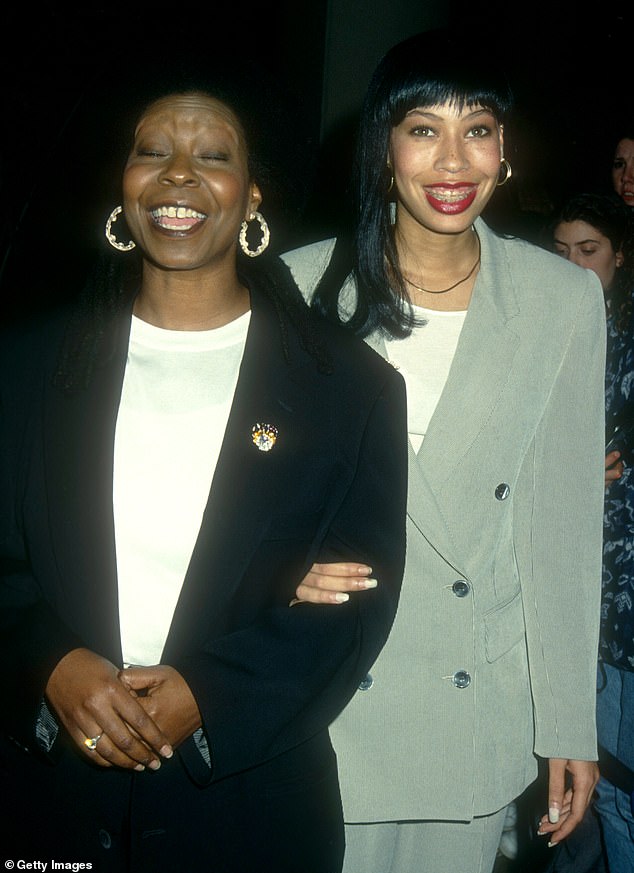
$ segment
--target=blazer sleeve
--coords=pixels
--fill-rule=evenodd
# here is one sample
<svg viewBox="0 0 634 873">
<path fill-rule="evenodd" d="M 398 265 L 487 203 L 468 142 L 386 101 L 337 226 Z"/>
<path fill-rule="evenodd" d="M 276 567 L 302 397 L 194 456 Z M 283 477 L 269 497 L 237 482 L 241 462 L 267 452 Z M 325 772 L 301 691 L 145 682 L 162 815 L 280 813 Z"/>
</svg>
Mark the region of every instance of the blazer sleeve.
<svg viewBox="0 0 634 873">
<path fill-rule="evenodd" d="M 586 273 L 585 288 L 568 336 L 567 345 L 542 418 L 520 473 L 514 523 L 516 559 L 521 583 L 535 719 L 535 753 L 543 757 L 596 760 L 595 697 L 600 608 L 604 479 L 604 407 L 605 317 L 603 295 L 594 274 Z"/>
<path fill-rule="evenodd" d="M 262 763 L 323 731 L 346 705 L 387 639 L 396 610 L 404 566 L 407 471 L 405 393 L 401 376 L 391 371 L 369 414 L 356 461 L 356 472 L 314 554 L 317 559 L 363 560 L 371 564 L 379 582 L 377 589 L 361 593 L 340 606 L 302 604 L 266 610 L 253 624 L 208 643 L 201 652 L 171 662 L 189 684 L 198 703 L 211 752 L 212 768 L 205 778 L 210 781 Z"/>
<path fill-rule="evenodd" d="M 28 543 L 23 535 L 20 509 L 21 471 L 26 464 L 38 464 L 41 459 L 38 454 L 24 458 L 31 446 L 30 433 L 40 414 L 35 399 L 41 396 L 42 362 L 46 356 L 41 344 L 19 334 L 14 342 L 2 334 L 0 357 L 0 659 L 3 665 L 0 675 L 0 698 L 5 702 L 0 708 L 0 730 L 34 753 L 44 750 L 37 737 L 37 726 L 42 710 L 45 686 L 54 667 L 67 652 L 83 643 L 65 624 L 46 601 L 31 568 Z"/>
</svg>

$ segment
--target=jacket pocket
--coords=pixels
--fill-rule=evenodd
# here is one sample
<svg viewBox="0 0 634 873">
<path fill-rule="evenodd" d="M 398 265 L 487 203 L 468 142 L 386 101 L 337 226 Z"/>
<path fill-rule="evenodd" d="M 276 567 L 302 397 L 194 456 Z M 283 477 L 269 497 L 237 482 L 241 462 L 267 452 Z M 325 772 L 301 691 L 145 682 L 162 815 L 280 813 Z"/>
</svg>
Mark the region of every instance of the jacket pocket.
<svg viewBox="0 0 634 873">
<path fill-rule="evenodd" d="M 487 661 L 491 663 L 495 661 L 525 638 L 525 626 L 521 594 L 519 590 L 510 600 L 486 614 L 484 618 L 485 640 L 485 652 Z"/>
</svg>

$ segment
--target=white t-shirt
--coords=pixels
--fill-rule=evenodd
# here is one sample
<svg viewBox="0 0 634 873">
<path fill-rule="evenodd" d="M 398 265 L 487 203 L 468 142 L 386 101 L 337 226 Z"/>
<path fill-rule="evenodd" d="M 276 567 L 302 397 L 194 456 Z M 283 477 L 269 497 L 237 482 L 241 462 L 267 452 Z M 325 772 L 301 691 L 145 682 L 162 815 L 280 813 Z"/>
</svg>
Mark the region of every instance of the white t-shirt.
<svg viewBox="0 0 634 873">
<path fill-rule="evenodd" d="M 115 435 L 113 496 L 118 582 L 120 627 L 124 664 L 153 665 L 159 662 L 206 506 L 234 394 L 251 314 L 247 313 L 227 325 L 208 331 L 174 331 L 157 328 L 133 316 L 128 354 Z"/>
<path fill-rule="evenodd" d="M 446 383 L 467 311 L 438 311 L 416 306 L 414 311 L 418 321 L 424 322 L 414 328 L 410 336 L 403 339 L 390 338 L 386 340 L 388 359 L 399 370 L 406 384 L 408 415 L 408 430 L 411 443 L 416 453 L 420 449 L 430 421 Z"/>
</svg>

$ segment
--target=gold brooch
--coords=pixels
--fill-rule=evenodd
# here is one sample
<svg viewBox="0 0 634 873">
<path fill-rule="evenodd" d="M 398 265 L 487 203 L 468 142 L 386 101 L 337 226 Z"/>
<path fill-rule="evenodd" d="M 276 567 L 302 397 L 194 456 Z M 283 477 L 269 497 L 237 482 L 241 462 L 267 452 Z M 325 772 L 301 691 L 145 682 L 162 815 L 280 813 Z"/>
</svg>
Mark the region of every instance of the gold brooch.
<svg viewBox="0 0 634 873">
<path fill-rule="evenodd" d="M 256 423 L 252 429 L 252 441 L 258 450 L 265 452 L 271 451 L 276 442 L 278 434 L 278 430 L 274 425 L 262 423 Z"/>
</svg>

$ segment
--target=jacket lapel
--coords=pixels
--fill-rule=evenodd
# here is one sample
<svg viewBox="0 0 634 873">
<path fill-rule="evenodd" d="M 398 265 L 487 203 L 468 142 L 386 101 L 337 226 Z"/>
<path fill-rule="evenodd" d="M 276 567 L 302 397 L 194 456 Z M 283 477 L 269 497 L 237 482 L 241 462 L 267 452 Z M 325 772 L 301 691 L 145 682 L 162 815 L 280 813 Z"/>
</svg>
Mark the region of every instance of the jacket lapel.
<svg viewBox="0 0 634 873">
<path fill-rule="evenodd" d="M 444 482 L 455 473 L 461 461 L 485 426 L 508 380 L 519 339 L 512 327 L 512 319 L 518 312 L 516 297 L 503 242 L 494 235 L 481 220 L 476 225 L 481 240 L 482 264 L 446 385 L 431 421 L 418 457 L 433 490 L 438 495 Z"/>
<path fill-rule="evenodd" d="M 453 542 L 439 505 L 424 468 L 408 438 L 408 489 L 407 508 L 409 520 L 436 551 L 438 551 L 460 574 L 459 563 L 455 555 L 455 550 Z M 387 360 L 388 352 L 382 335 L 374 333 L 365 340 L 371 347 Z"/>
<path fill-rule="evenodd" d="M 518 310 L 515 293 L 503 242 L 479 219 L 475 225 L 481 240 L 482 264 L 447 382 L 431 421 L 420 451 L 415 453 L 410 444 L 409 465 L 408 517 L 435 550 L 459 572 L 464 572 L 465 561 L 460 558 L 460 546 L 454 542 L 442 512 L 442 487 L 444 482 L 457 471 L 464 456 L 485 426 L 509 376 L 519 337 L 512 329 L 511 320 Z M 376 334 L 368 338 L 368 343 L 387 359 L 387 349 L 381 336 Z"/>
<path fill-rule="evenodd" d="M 230 601 L 279 504 L 281 492 L 287 487 L 287 461 L 290 454 L 302 448 L 293 446 L 296 413 L 310 401 L 304 390 L 293 378 L 298 369 L 287 362 L 283 354 L 279 320 L 270 302 L 258 294 L 252 294 L 252 315 L 236 390 L 201 527 L 175 612 L 163 655 L 163 660 L 169 660 L 172 651 L 194 650 L 206 640 L 222 632 L 227 616 L 231 614 Z M 253 443 L 253 429 L 256 424 L 274 426 L 277 432 L 275 443 L 269 451 L 261 450 Z"/>
</svg>

